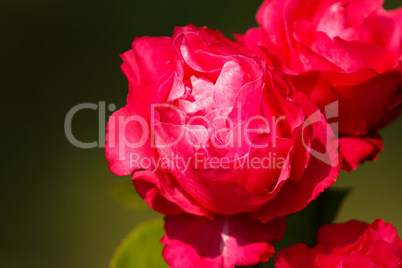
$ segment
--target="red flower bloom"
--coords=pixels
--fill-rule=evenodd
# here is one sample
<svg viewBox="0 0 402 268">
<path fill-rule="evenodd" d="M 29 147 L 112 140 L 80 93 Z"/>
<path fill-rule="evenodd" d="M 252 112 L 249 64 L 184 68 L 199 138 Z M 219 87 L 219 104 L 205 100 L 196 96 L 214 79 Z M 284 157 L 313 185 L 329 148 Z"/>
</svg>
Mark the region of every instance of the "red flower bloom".
<svg viewBox="0 0 402 268">
<path fill-rule="evenodd" d="M 121 55 L 124 61 L 122 68 L 129 81 L 129 93 L 126 106 L 113 114 L 109 119 L 106 146 L 106 155 L 111 171 L 118 175 L 132 175 L 133 184 L 141 196 L 153 209 L 168 215 L 184 213 L 205 217 L 200 219 L 200 224 L 216 226 L 240 217 L 246 222 L 254 222 L 250 217 L 260 220 L 259 227 L 271 220 L 303 209 L 337 178 L 339 171 L 339 163 L 336 138 L 318 108 L 302 93 L 293 93 L 280 72 L 267 66 L 262 58 L 258 57 L 241 45 L 227 39 L 219 32 L 205 28 L 190 26 L 176 29 L 172 37 L 142 37 L 134 40 L 133 49 Z M 232 251 L 232 257 L 224 263 L 240 263 L 232 259 L 244 257 Z M 188 215 L 166 218 L 186 221 L 195 216 Z M 257 252 L 251 235 L 252 247 L 231 247 Z M 219 214 L 241 216 L 227 217 Z M 231 231 L 234 223 L 228 223 Z M 247 239 L 242 238 L 241 243 L 246 243 Z M 185 232 L 185 227 L 176 230 Z"/>
<path fill-rule="evenodd" d="M 308 95 L 323 111 L 328 104 L 338 101 L 339 109 L 340 152 L 345 158 L 344 169 L 349 170 L 355 169 L 359 163 L 366 159 L 374 160 L 382 149 L 382 141 L 376 132 L 397 117 L 401 111 L 402 97 L 401 91 L 402 85 L 402 8 L 388 12 L 382 8 L 382 1 L 360 0 L 335 1 L 297 0 L 266 0 L 258 11 L 257 17 L 260 27 L 249 30 L 245 36 L 237 37 L 252 50 L 265 58 L 268 63 L 276 66 L 286 73 L 289 81 L 295 89 Z"/>
<path fill-rule="evenodd" d="M 376 267 L 391 268 L 402 268 L 402 242 L 398 236 L 395 228 L 381 220 L 374 221 L 371 225 L 353 220 L 346 223 L 326 225 L 320 228 L 317 234 L 317 243 L 312 249 L 304 244 L 299 243 L 279 251 L 275 258 L 275 267 L 280 268 L 333 268 L 337 267 L 352 268 Z"/>
</svg>

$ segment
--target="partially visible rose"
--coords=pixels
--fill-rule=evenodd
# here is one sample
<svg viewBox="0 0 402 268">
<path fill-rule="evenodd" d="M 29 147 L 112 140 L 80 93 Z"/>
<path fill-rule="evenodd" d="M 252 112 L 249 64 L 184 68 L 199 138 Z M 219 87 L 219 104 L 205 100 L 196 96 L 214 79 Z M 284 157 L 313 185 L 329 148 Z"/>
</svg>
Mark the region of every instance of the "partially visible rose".
<svg viewBox="0 0 402 268">
<path fill-rule="evenodd" d="M 293 92 L 282 75 L 277 69 L 267 66 L 262 57 L 256 56 L 243 46 L 226 38 L 218 31 L 191 26 L 176 28 L 172 37 L 141 37 L 134 40 L 132 49 L 122 55 L 124 61 L 122 68 L 129 81 L 129 92 L 126 105 L 111 116 L 107 125 L 106 154 L 111 171 L 118 175 L 132 175 L 133 184 L 142 198 L 156 211 L 169 215 L 188 213 L 191 217 L 202 216 L 212 227 L 216 218 L 225 220 L 219 222 L 224 231 L 225 223 L 237 217 L 223 217 L 223 215 L 240 215 L 246 221 L 258 220 L 263 225 L 271 220 L 303 209 L 325 189 L 333 184 L 339 173 L 339 161 L 336 138 L 318 108 L 303 94 Z M 253 247 L 244 247 L 252 252 L 264 252 Z M 175 226 L 180 226 L 181 216 L 168 218 L 178 220 Z M 282 221 L 276 221 L 278 230 Z M 226 265 L 237 263 L 232 259 Z"/>
<path fill-rule="evenodd" d="M 295 89 L 308 95 L 323 112 L 328 105 L 338 101 L 339 113 L 340 152 L 344 157 L 344 170 L 354 170 L 361 161 L 376 159 L 379 152 L 383 149 L 381 137 L 377 134 L 378 130 L 389 123 L 399 115 L 402 105 L 402 8 L 390 11 L 383 10 L 381 0 L 325 0 L 321 1 L 311 0 L 266 0 L 259 9 L 256 19 L 261 27 L 251 29 L 243 36 L 238 36 L 239 40 L 256 53 L 263 56 L 269 64 L 276 66 L 286 73 L 289 81 Z"/>
<path fill-rule="evenodd" d="M 301 243 L 290 246 L 279 251 L 275 258 L 275 267 L 280 268 L 335 268 L 339 267 L 348 268 L 375 268 L 379 267 L 388 268 L 402 268 L 402 240 L 398 237 L 396 229 L 390 224 L 380 219 L 369 225 L 359 221 L 353 220 L 346 223 L 325 225 L 318 230 L 317 237 L 317 243 L 313 248 Z"/>
</svg>

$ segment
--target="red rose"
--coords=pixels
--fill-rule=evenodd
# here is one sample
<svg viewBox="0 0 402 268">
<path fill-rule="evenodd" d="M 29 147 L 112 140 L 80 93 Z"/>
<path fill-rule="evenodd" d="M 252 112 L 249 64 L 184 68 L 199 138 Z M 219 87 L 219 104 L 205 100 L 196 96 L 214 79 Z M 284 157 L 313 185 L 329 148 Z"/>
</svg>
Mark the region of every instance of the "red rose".
<svg viewBox="0 0 402 268">
<path fill-rule="evenodd" d="M 295 89 L 308 95 L 323 112 L 328 104 L 339 101 L 339 115 L 340 153 L 345 157 L 344 169 L 349 170 L 355 169 L 359 163 L 366 159 L 373 160 L 382 149 L 382 141 L 376 132 L 399 115 L 402 102 L 401 90 L 402 86 L 402 8 L 388 12 L 382 8 L 382 1 L 372 0 L 323 1 L 311 0 L 266 0 L 258 11 L 257 17 L 260 27 L 249 30 L 246 35 L 237 37 L 252 50 L 265 58 L 268 63 L 276 66 L 286 73 L 289 81 Z"/>
<path fill-rule="evenodd" d="M 262 58 L 256 56 L 241 45 L 227 39 L 218 31 L 190 26 L 176 29 L 172 37 L 142 37 L 134 40 L 133 49 L 121 55 L 124 61 L 122 68 L 129 81 L 129 93 L 126 106 L 113 114 L 109 119 L 106 146 L 106 154 L 111 171 L 118 175 L 132 175 L 133 184 L 141 196 L 153 209 L 168 215 L 175 215 L 185 212 L 192 215 L 185 216 L 181 215 L 168 217 L 169 221 L 182 228 L 167 228 L 167 248 L 171 245 L 172 230 L 185 231 L 185 222 L 193 217 L 204 216 L 205 230 L 209 228 L 212 233 L 224 235 L 226 228 L 236 230 L 225 235 L 236 238 L 240 227 L 230 223 L 240 213 L 245 222 L 258 220 L 256 226 L 263 228 L 268 221 L 303 209 L 337 178 L 339 171 L 339 163 L 336 138 L 316 106 L 303 93 L 293 93 L 279 71 L 273 68 L 268 68 Z M 233 259 L 224 261 L 224 268 L 237 263 Z M 267 236 L 266 245 L 275 240 Z M 278 230 L 284 221 L 276 221 Z M 251 247 L 246 252 L 260 252 Z M 215 217 L 222 220 L 212 222 Z"/>
<path fill-rule="evenodd" d="M 275 267 L 280 268 L 335 268 L 339 267 L 348 268 L 362 268 L 366 267 L 371 268 L 381 267 L 386 268 L 402 268 L 402 242 L 398 236 L 395 228 L 380 219 L 369 225 L 365 223 L 353 220 L 346 223 L 325 225 L 318 230 L 317 237 L 317 243 L 312 249 L 304 244 L 299 243 L 279 251 L 275 258 Z"/>
</svg>

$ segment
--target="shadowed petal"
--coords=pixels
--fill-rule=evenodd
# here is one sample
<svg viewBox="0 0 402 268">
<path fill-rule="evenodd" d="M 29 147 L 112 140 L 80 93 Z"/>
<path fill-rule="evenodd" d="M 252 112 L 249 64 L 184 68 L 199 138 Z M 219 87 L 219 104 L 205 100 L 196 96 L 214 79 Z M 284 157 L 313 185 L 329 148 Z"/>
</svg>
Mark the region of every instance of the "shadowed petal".
<svg viewBox="0 0 402 268">
<path fill-rule="evenodd" d="M 218 267 L 229 268 L 235 265 L 242 266 L 253 265 L 258 263 L 267 261 L 274 253 L 274 249 L 273 244 L 281 239 L 285 230 L 285 218 L 279 218 L 265 224 L 251 218 L 246 214 L 242 214 L 230 216 L 224 215 L 216 215 L 213 221 L 203 217 L 199 217 L 188 214 L 165 216 L 165 226 L 166 234 L 161 241 L 165 246 L 163 250 L 163 255 L 168 264 L 172 267 Z"/>
</svg>

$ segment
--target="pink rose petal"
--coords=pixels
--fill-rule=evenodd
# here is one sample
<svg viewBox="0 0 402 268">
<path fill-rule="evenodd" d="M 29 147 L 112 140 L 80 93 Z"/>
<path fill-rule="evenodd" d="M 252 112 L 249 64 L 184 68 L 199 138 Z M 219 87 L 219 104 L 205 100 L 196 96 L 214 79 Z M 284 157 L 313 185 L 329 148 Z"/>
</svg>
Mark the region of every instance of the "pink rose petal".
<svg viewBox="0 0 402 268">
<path fill-rule="evenodd" d="M 165 216 L 165 226 L 166 234 L 161 241 L 165 246 L 163 250 L 163 255 L 168 264 L 172 267 L 214 267 L 231 268 L 235 265 L 240 266 L 244 266 L 253 265 L 262 262 L 266 262 L 274 253 L 273 244 L 281 239 L 285 230 L 285 218 L 279 218 L 265 224 L 251 218 L 244 214 L 230 216 L 218 215 L 212 221 L 204 217 L 199 217 L 187 214 Z"/>
</svg>

